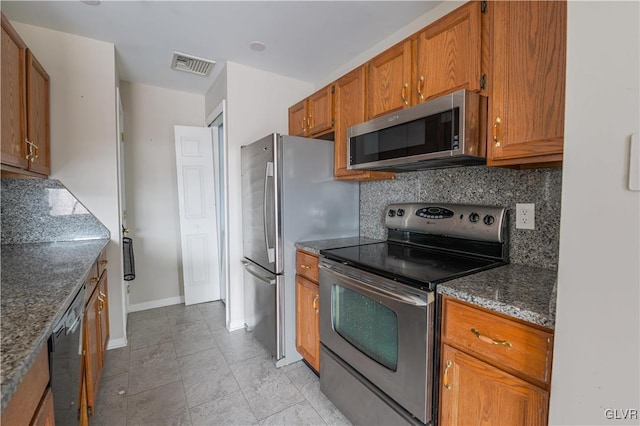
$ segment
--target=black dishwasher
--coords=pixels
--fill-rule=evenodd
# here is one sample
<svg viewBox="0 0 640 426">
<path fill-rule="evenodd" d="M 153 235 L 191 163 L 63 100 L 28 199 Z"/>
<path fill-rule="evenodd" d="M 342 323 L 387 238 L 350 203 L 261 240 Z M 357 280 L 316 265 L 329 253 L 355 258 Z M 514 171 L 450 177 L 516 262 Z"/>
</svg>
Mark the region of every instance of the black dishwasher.
<svg viewBox="0 0 640 426">
<path fill-rule="evenodd" d="M 73 301 L 61 320 L 57 323 L 49 340 L 49 354 L 51 385 L 54 400 L 55 422 L 56 426 L 79 425 L 79 399 L 81 380 L 82 334 L 82 321 L 86 287 L 82 286 L 76 295 Z"/>
</svg>

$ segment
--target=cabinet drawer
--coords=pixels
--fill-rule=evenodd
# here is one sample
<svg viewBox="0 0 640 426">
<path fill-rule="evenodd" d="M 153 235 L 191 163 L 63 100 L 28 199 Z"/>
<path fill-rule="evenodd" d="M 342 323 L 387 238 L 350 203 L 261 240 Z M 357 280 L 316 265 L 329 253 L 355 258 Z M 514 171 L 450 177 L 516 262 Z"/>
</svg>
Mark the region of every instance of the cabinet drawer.
<svg viewBox="0 0 640 426">
<path fill-rule="evenodd" d="M 442 339 L 447 343 L 517 375 L 522 375 L 548 385 L 550 381 L 553 334 L 503 317 L 482 309 L 444 297 L 443 309 Z"/>
<path fill-rule="evenodd" d="M 318 256 L 299 250 L 297 252 L 296 269 L 296 273 L 308 279 L 317 283 L 319 279 L 318 276 Z"/>
<path fill-rule="evenodd" d="M 108 263 L 106 249 L 104 249 L 100 254 L 97 263 L 98 273 L 98 277 L 101 277 L 103 272 L 106 270 L 107 264 Z"/>
</svg>

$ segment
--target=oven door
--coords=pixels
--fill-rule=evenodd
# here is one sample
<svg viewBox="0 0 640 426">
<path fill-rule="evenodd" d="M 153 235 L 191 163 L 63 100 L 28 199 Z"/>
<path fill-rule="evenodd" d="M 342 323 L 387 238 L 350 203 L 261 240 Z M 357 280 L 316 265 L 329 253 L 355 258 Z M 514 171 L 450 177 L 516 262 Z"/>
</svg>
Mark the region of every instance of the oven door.
<svg viewBox="0 0 640 426">
<path fill-rule="evenodd" d="M 324 345 L 406 410 L 425 424 L 432 417 L 432 388 L 434 297 L 433 292 L 425 292 L 321 257 L 320 268 L 320 338 Z"/>
</svg>

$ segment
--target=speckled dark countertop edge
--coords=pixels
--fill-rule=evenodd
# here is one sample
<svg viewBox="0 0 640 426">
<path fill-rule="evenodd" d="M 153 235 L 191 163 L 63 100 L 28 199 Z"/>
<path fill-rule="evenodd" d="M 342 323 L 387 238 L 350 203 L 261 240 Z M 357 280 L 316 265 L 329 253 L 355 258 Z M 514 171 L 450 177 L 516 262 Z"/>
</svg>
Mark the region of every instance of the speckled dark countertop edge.
<svg viewBox="0 0 640 426">
<path fill-rule="evenodd" d="M 537 325 L 551 329 L 555 329 L 556 288 L 557 272 L 556 270 L 517 265 L 510 265 L 502 266 L 439 284 L 436 293 L 460 300 Z"/>
<path fill-rule="evenodd" d="M 353 236 L 355 237 L 348 237 L 342 238 L 321 240 L 296 242 L 294 247 L 319 256 L 321 250 L 325 250 L 360 245 L 375 243 L 383 241 L 384 240 L 373 239 L 365 237 Z"/>
<path fill-rule="evenodd" d="M 11 329 L 14 319 L 5 317 L 7 307 L 2 302 L 2 360 L 0 361 L 2 382 L 0 386 L 1 396 L 1 408 L 3 412 L 32 365 L 36 357 L 46 344 L 55 324 L 59 321 L 90 274 L 91 266 L 97 259 L 100 253 L 109 243 L 109 239 L 96 239 L 73 242 L 66 242 L 8 245 L 2 245 L 2 251 L 10 250 L 12 246 L 25 250 L 49 245 L 66 249 L 75 245 L 88 244 L 88 254 L 84 257 L 84 261 L 75 263 L 82 263 L 74 275 L 65 279 L 64 292 L 68 293 L 62 302 L 54 303 L 58 306 L 52 306 L 50 311 L 36 321 L 31 314 L 21 320 L 32 320 L 35 324 L 35 329 L 29 334 L 30 340 L 24 343 L 26 348 L 20 351 L 20 358 L 8 356 L 6 353 L 5 340 L 11 340 L 11 336 L 7 336 L 7 328 Z M 7 293 L 6 288 L 12 280 L 11 274 L 12 270 L 11 260 L 7 260 L 3 255 L 2 264 L 2 298 Z M 87 265 L 87 258 L 93 258 L 92 262 Z M 69 263 L 74 263 L 74 260 L 70 258 Z M 84 272 L 79 272 L 81 268 Z M 4 323 L 9 320 L 9 324 Z M 56 283 L 47 283 L 53 285 Z"/>
</svg>

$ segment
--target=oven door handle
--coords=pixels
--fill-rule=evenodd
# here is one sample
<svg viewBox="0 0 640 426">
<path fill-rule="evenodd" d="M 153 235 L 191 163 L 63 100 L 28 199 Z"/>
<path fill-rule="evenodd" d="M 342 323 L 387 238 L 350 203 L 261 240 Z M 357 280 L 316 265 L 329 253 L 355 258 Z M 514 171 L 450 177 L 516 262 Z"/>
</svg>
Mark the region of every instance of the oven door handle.
<svg viewBox="0 0 640 426">
<path fill-rule="evenodd" d="M 402 294 L 380 288 L 362 281 L 360 281 L 334 270 L 329 266 L 321 263 L 320 268 L 340 278 L 343 283 L 340 284 L 355 291 L 363 288 L 370 292 L 379 296 L 388 298 L 396 301 L 402 303 L 420 307 L 425 307 L 434 300 L 433 292 L 428 292 L 426 301 L 412 295 Z"/>
</svg>

